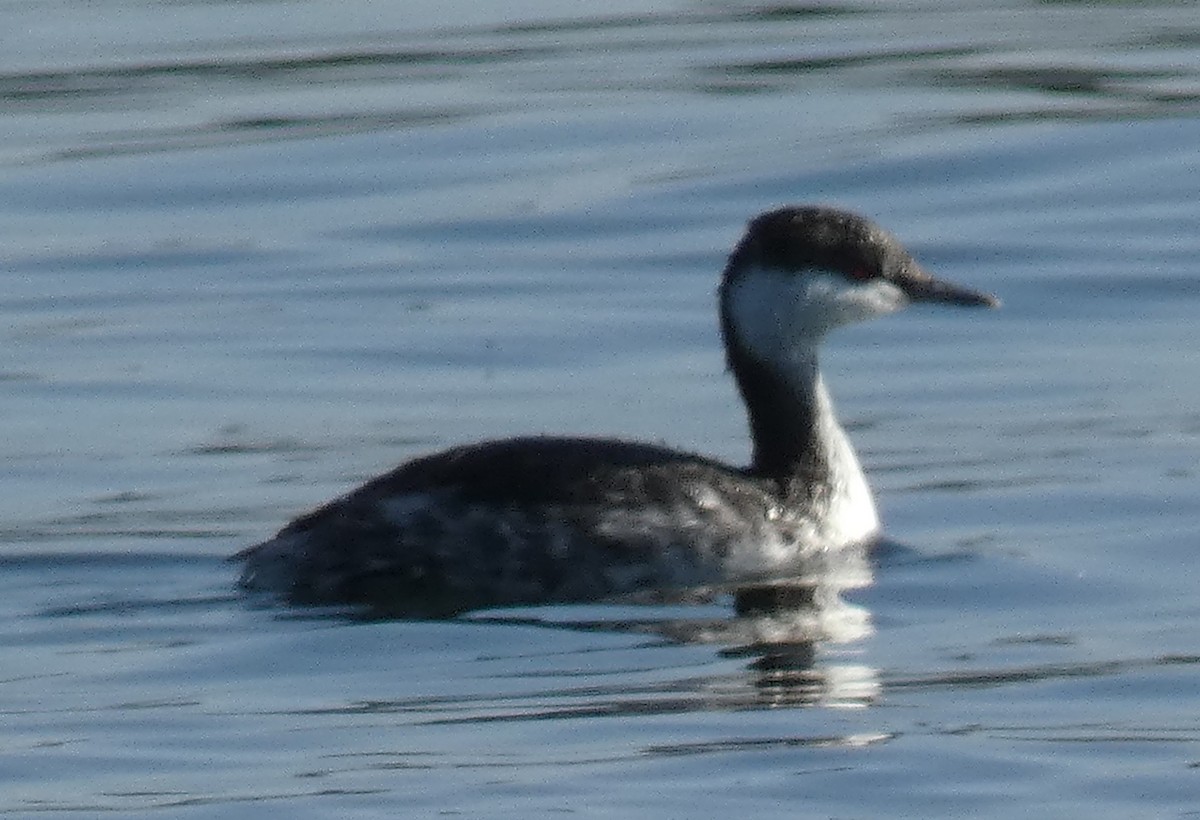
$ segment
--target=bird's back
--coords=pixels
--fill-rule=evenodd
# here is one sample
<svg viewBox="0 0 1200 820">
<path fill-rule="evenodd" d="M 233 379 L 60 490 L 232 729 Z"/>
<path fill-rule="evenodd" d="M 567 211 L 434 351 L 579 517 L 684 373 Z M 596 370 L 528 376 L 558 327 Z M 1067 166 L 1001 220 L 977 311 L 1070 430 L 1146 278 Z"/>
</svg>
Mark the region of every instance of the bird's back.
<svg viewBox="0 0 1200 820">
<path fill-rule="evenodd" d="M 242 581 L 248 587 L 284 591 L 295 601 L 361 603 L 392 613 L 438 615 L 490 605 L 599 599 L 648 589 L 671 590 L 725 582 L 731 573 L 752 576 L 772 570 L 793 546 L 776 542 L 792 540 L 771 483 L 706 458 L 651 445 L 604 439 L 524 438 L 461 447 L 412 461 L 291 523 L 271 539 L 238 554 L 246 563 Z"/>
</svg>

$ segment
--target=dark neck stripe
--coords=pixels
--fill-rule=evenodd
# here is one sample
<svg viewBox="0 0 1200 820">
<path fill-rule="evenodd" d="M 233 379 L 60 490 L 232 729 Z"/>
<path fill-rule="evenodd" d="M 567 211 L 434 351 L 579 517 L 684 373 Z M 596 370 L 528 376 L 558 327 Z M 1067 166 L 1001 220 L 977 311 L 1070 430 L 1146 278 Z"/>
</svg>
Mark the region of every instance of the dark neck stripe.
<svg viewBox="0 0 1200 820">
<path fill-rule="evenodd" d="M 812 499 L 821 494 L 830 481 L 829 457 L 821 437 L 817 389 L 817 368 L 814 360 L 808 384 L 794 384 L 766 365 L 756 360 L 734 342 L 727 340 L 727 357 L 747 410 L 753 446 L 753 454 L 750 470 L 753 474 L 773 480 L 787 496 Z"/>
</svg>

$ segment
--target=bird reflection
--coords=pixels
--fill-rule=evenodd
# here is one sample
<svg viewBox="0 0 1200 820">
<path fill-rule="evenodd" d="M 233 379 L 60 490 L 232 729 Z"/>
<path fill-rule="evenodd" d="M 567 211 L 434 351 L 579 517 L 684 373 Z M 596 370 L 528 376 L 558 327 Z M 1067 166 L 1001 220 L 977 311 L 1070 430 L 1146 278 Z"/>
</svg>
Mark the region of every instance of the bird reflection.
<svg viewBox="0 0 1200 820">
<path fill-rule="evenodd" d="M 704 589 L 627 598 L 601 606 L 559 607 L 485 612 L 468 616 L 472 622 L 516 623 L 591 632 L 615 632 L 653 636 L 670 643 L 717 645 L 722 658 L 745 659 L 745 673 L 738 681 L 723 677 L 691 682 L 697 686 L 693 697 L 686 700 L 685 710 L 818 705 L 853 706 L 870 704 L 878 697 L 880 686 L 875 669 L 860 662 L 844 663 L 839 659 L 854 656 L 853 644 L 873 633 L 869 610 L 844 600 L 843 592 L 868 586 L 872 579 L 868 545 L 818 556 L 796 578 L 728 589 Z M 660 700 L 661 711 L 677 711 Z"/>
</svg>

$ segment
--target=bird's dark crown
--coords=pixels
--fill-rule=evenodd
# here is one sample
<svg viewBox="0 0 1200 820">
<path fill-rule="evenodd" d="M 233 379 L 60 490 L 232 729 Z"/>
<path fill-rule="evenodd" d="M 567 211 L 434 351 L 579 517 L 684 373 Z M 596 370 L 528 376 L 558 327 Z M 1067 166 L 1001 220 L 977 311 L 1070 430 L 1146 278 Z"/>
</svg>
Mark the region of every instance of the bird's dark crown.
<svg viewBox="0 0 1200 820">
<path fill-rule="evenodd" d="M 911 257 L 896 238 L 870 221 L 853 213 L 829 207 L 815 206 L 793 206 L 766 212 L 751 221 L 744 236 L 731 255 L 726 270 L 726 279 L 733 278 L 752 267 L 798 272 L 809 269 L 837 272 L 851 279 L 861 281 L 882 277 L 889 278 L 913 265 Z"/>
</svg>

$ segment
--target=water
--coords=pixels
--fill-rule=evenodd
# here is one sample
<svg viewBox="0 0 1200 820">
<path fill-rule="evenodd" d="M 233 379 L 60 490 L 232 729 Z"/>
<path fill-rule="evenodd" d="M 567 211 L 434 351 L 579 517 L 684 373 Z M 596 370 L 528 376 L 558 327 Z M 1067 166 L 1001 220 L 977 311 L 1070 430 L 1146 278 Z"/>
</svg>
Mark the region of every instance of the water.
<svg viewBox="0 0 1200 820">
<path fill-rule="evenodd" d="M 630 4 L 587 13 L 535 2 L 483 9 L 427 4 L 8 3 L 0 36 L 0 412 L 5 428 L 0 506 L 0 812 L 7 816 L 245 817 L 270 809 L 294 816 L 970 816 L 1192 817 L 1200 796 L 1197 615 L 1193 560 L 1199 534 L 1200 358 L 1195 345 L 1200 151 L 1200 34 L 1191 5 L 1050 3 Z M 577 606 L 480 613 L 452 622 L 362 621 L 339 612 L 294 611 L 240 597 L 225 557 L 303 510 L 416 453 L 465 440 L 522 432 L 581 432 L 655 439 L 736 461 L 746 458 L 744 423 L 720 361 L 712 302 L 717 271 L 746 219 L 769 206 L 825 200 L 866 212 L 902 236 L 932 271 L 1004 297 L 999 313 L 922 310 L 837 334 L 826 353 L 826 374 L 871 477 L 894 545 L 872 562 L 873 583 L 847 592 L 824 640 L 773 654 L 743 647 L 726 601 L 698 607 Z"/>
</svg>

